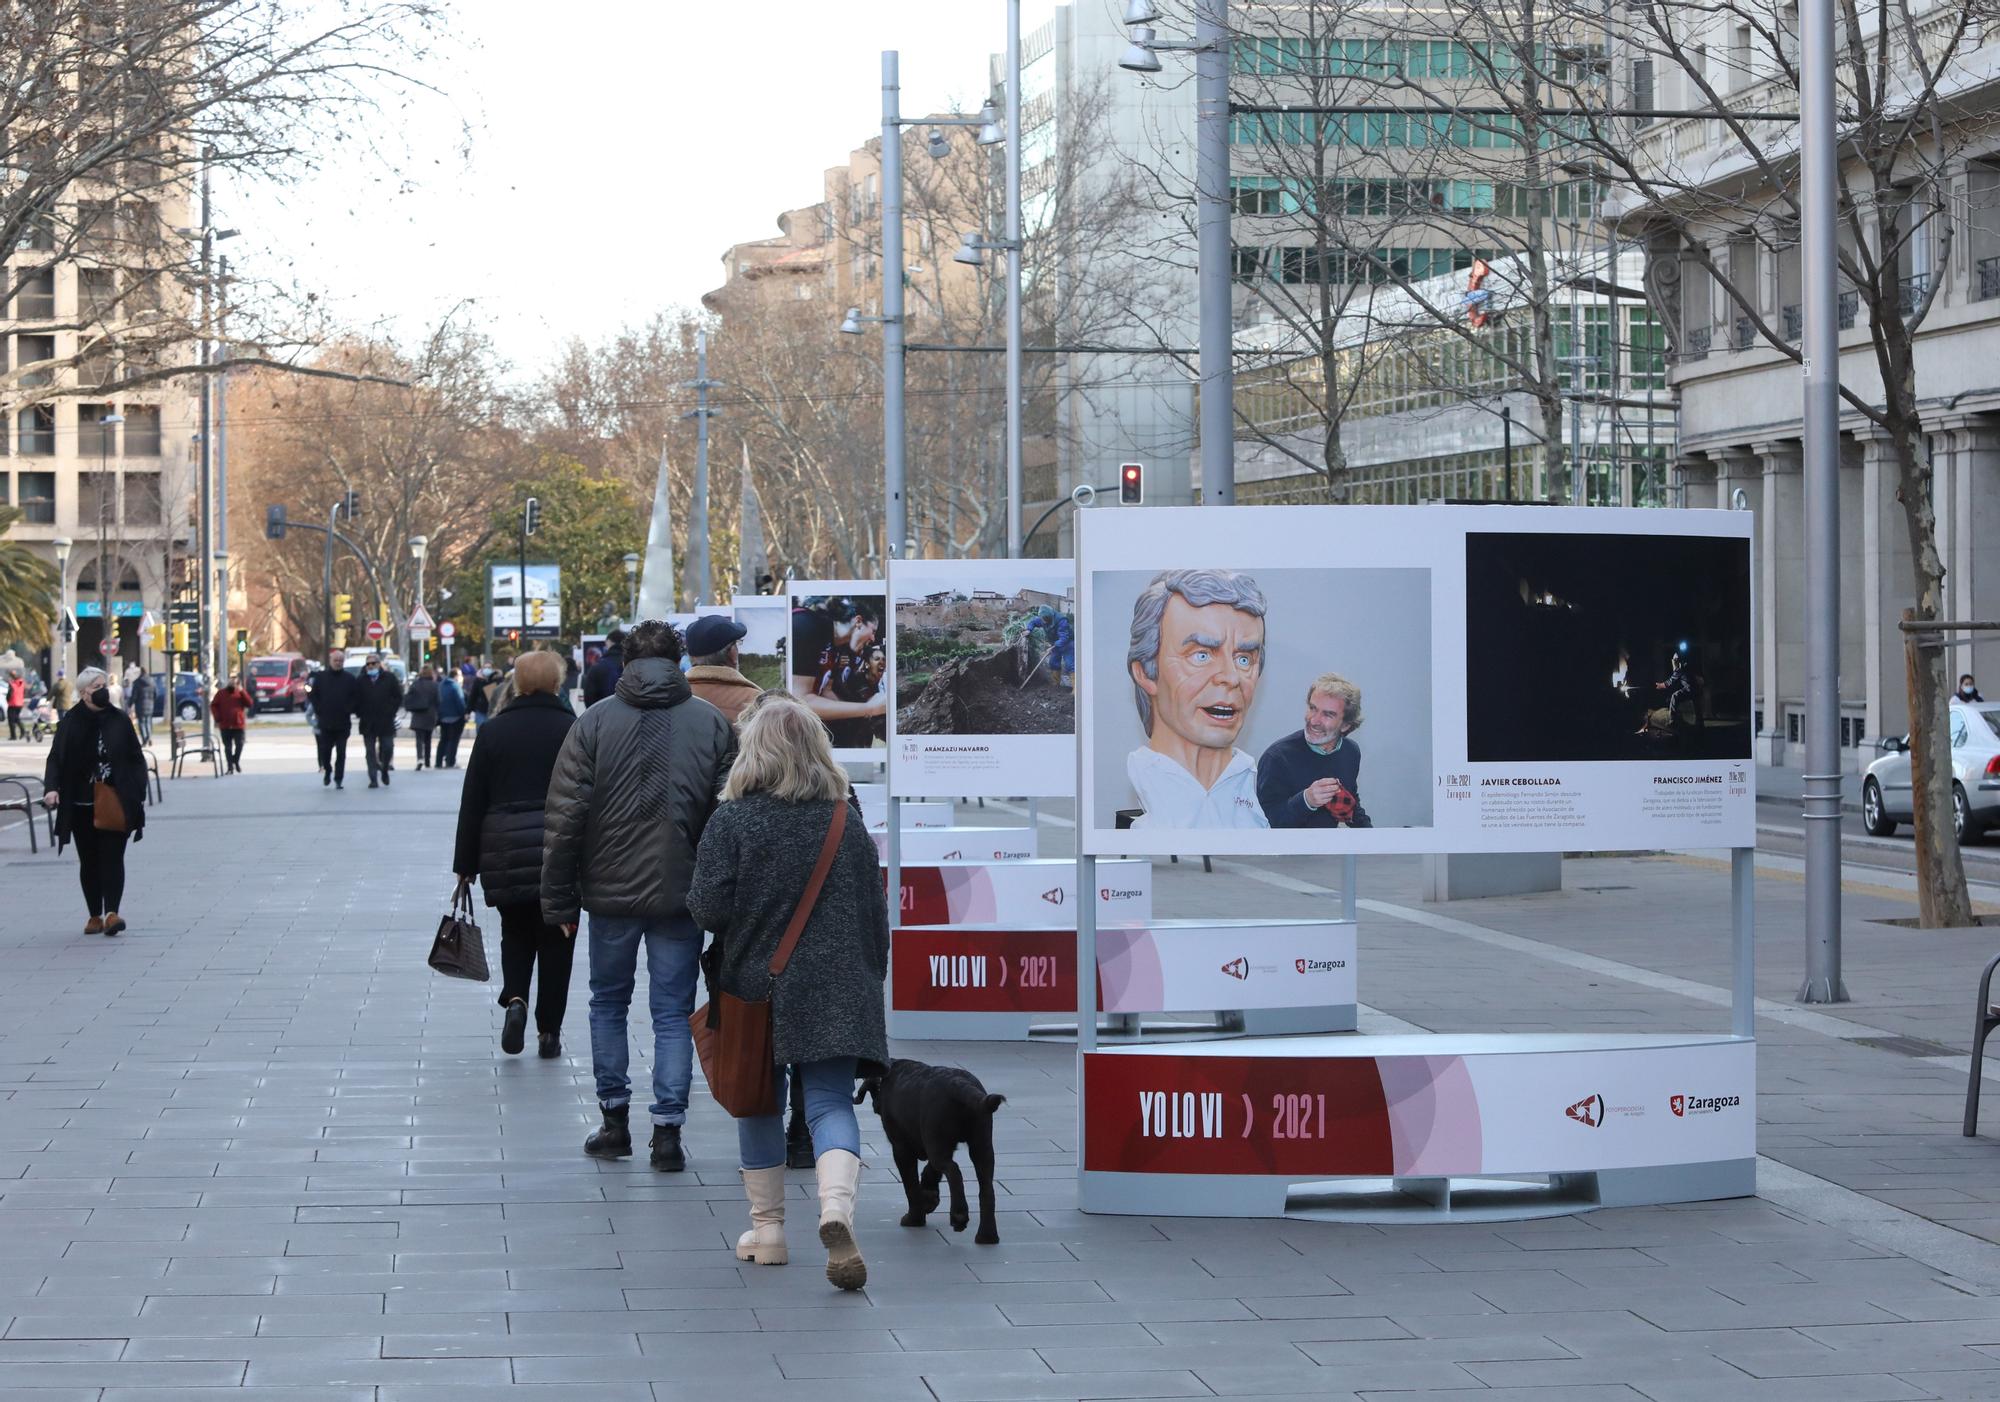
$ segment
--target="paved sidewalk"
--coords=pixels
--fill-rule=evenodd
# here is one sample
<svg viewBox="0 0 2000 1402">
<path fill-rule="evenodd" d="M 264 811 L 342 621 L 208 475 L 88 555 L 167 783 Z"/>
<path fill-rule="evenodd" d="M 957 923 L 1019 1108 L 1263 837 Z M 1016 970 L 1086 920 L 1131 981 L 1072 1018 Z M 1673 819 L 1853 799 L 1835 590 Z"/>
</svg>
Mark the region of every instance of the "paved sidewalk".
<svg viewBox="0 0 2000 1402">
<path fill-rule="evenodd" d="M 1910 908 L 1894 891 L 1851 891 L 1847 967 L 1856 1002 L 1799 1016 L 1790 1003 L 1801 943 L 1796 880 L 1759 876 L 1764 1198 L 1682 1208 L 1605 1212 L 1519 1224 L 1406 1227 L 1085 1217 L 1074 1211 L 1074 1055 L 1063 1046 L 914 1046 L 911 1053 L 967 1063 L 1009 1098 L 1000 1125 L 1001 1246 L 942 1231 L 907 1232 L 871 1116 L 861 1230 L 874 1284 L 859 1298 L 831 1292 L 814 1262 L 807 1175 L 794 1175 L 794 1265 L 740 1268 L 726 1251 L 743 1217 L 728 1121 L 698 1094 L 685 1176 L 588 1161 L 576 1149 L 592 1118 L 581 968 L 562 1062 L 500 1057 L 491 990 L 435 979 L 421 963 L 445 895 L 456 776 L 402 772 L 388 791 L 323 791 L 288 744 L 253 742 L 249 777 L 175 783 L 131 860 L 130 933 L 116 941 L 81 936 L 73 860 L 30 856 L 18 830 L 0 836 L 0 1197 L 0 1398 L 48 1401 L 562 1402 L 1234 1397 L 1556 1402 L 2000 1397 L 2000 1143 L 1956 1136 L 1957 1071 L 1852 1040 L 1875 1030 L 1931 1039 L 1962 1052 L 1985 934 L 1932 935 L 1868 923 Z M 1427 908 L 1412 859 L 1364 862 L 1361 980 L 1370 1012 L 1440 1029 L 1723 1027 L 1727 872 L 1699 858 L 1573 861 L 1565 894 Z M 1162 914 L 1323 912 L 1338 864 L 1301 861 L 1159 867 Z"/>
</svg>

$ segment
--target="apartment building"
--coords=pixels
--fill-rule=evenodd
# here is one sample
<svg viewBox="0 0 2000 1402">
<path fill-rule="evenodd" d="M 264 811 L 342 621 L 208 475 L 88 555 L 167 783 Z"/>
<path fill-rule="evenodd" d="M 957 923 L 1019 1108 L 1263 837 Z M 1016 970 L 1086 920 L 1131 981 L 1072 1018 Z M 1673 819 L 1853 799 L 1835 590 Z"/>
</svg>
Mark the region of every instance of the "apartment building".
<svg viewBox="0 0 2000 1402">
<path fill-rule="evenodd" d="M 52 564 L 63 561 L 62 592 L 76 623 L 73 639 L 6 639 L 26 657 L 43 658 L 53 648 L 53 665 L 68 671 L 105 659 L 101 643 L 115 629 L 117 661 L 163 665 L 159 654 L 144 655 L 141 618 L 166 619 L 170 579 L 192 580 L 186 567 L 195 480 L 196 399 L 189 385 L 169 379 L 118 390 L 118 381 L 183 358 L 189 316 L 186 242 L 173 232 L 190 221 L 187 192 L 121 168 L 116 183 L 75 189 L 8 259 L 0 304 L 0 503 L 18 506 L 24 515 L 11 533 Z"/>
<path fill-rule="evenodd" d="M 1758 518 L 1758 754 L 1765 763 L 1801 765 L 1806 661 L 1801 368 L 1762 328 L 1795 343 L 1803 327 L 1798 231 L 1780 192 L 1796 185 L 1791 129 L 1752 124 L 1754 152 L 1714 118 L 1634 121 L 1634 158 L 1672 193 L 1651 201 L 1622 191 L 1607 211 L 1647 240 L 1649 291 L 1667 323 L 1681 420 L 1676 469 L 1686 505 L 1748 509 Z M 1952 112 L 1941 151 L 1921 125 L 1898 159 L 1910 183 L 1877 201 L 1861 166 L 1847 154 L 1847 186 L 1864 193 L 1859 220 L 1906 320 L 1923 313 L 1914 338 L 1914 378 L 1932 471 L 1948 618 L 1991 619 L 2000 608 L 2000 44 L 1966 22 L 1962 6 L 1942 0 L 1915 5 L 1915 31 Z M 1916 601 L 1893 447 L 1860 411 L 1842 403 L 1840 473 L 1840 743 L 1853 768 L 1875 759 L 1879 740 L 1904 734 L 1909 723 L 1901 611 Z M 1797 54 L 1797 7 L 1786 3 L 1765 11 L 1719 12 L 1687 39 L 1706 84 L 1743 112 L 1796 111 L 1796 89 L 1783 67 Z M 1838 307 L 1841 384 L 1870 403 L 1882 403 L 1882 384 L 1865 300 L 1844 281 Z M 1635 45 L 1620 66 L 1664 110 L 1702 106 L 1696 73 Z M 2000 640 L 1981 639 L 1953 653 L 1953 670 L 2000 676 Z M 1850 209 L 1843 217 L 1842 245 L 1856 250 Z M 1911 77 L 1900 54 L 1888 69 L 1899 85 Z M 1873 45 L 1873 12 L 1862 16 L 1865 41 Z"/>
</svg>

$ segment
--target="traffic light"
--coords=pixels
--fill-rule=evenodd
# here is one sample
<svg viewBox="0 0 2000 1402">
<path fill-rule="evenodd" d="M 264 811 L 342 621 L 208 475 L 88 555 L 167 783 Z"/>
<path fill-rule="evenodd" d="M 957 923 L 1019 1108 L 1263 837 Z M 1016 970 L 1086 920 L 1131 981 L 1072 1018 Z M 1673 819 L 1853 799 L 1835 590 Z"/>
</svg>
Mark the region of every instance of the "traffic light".
<svg viewBox="0 0 2000 1402">
<path fill-rule="evenodd" d="M 146 636 L 146 646 L 153 651 L 165 651 L 167 643 L 167 629 L 165 624 L 154 624 L 147 629 Z"/>
<path fill-rule="evenodd" d="M 531 623 L 538 626 L 544 624 L 545 612 L 545 599 L 531 599 L 529 603 Z"/>
<path fill-rule="evenodd" d="M 345 649 L 347 645 L 347 632 L 345 628 L 336 627 L 333 631 L 333 635 L 330 644 L 330 648 Z"/>
<path fill-rule="evenodd" d="M 265 534 L 268 539 L 277 540 L 285 539 L 288 525 L 286 505 L 274 504 L 267 507 Z"/>
<path fill-rule="evenodd" d="M 531 496 L 526 499 L 524 507 L 523 528 L 523 536 L 531 536 L 537 533 L 541 519 L 541 511 L 539 499 Z"/>
<path fill-rule="evenodd" d="M 341 503 L 341 511 L 348 520 L 353 520 L 358 517 L 360 501 L 358 491 L 350 489 L 344 492 Z"/>
<path fill-rule="evenodd" d="M 190 651 L 190 629 L 187 623 L 174 623 L 171 630 L 172 652 L 183 653 Z"/>
<path fill-rule="evenodd" d="M 352 618 L 352 603 L 351 596 L 346 594 L 336 594 L 332 599 L 334 621 L 339 624 L 344 624 L 350 622 Z"/>
<path fill-rule="evenodd" d="M 234 629 L 233 642 L 234 651 L 240 656 L 248 653 L 249 637 L 248 629 Z"/>
<path fill-rule="evenodd" d="M 1119 488 L 1121 505 L 1141 505 L 1143 500 L 1143 465 L 1136 463 L 1126 463 L 1121 466 Z"/>
</svg>

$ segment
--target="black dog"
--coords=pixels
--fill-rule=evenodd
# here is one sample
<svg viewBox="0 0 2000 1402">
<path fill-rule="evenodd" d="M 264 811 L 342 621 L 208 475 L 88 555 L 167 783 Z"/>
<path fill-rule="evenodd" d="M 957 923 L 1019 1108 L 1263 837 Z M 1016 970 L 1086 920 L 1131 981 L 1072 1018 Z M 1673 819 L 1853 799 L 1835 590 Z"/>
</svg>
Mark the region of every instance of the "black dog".
<svg viewBox="0 0 2000 1402">
<path fill-rule="evenodd" d="M 910 1207 L 900 1225 L 920 1228 L 940 1204 L 939 1177 L 948 1178 L 951 1192 L 950 1222 L 954 1231 L 963 1231 L 971 1219 L 961 1172 L 953 1157 L 958 1144 L 965 1144 L 977 1177 L 980 1196 L 980 1224 L 974 1240 L 981 1245 L 998 1244 L 993 1181 L 993 1114 L 1006 1097 L 987 1093 L 982 1083 L 969 1071 L 898 1058 L 881 1076 L 864 1078 L 854 1098 L 857 1105 L 870 1095 L 889 1139 Z M 917 1166 L 919 1159 L 927 1161 L 920 1180 Z"/>
</svg>

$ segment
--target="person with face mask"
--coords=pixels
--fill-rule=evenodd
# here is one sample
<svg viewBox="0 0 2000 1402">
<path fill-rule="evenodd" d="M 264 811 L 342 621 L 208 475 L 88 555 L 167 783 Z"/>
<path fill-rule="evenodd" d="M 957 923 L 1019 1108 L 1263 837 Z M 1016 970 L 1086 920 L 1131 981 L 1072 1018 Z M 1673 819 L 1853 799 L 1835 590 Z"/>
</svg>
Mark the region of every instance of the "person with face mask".
<svg viewBox="0 0 2000 1402">
<path fill-rule="evenodd" d="M 83 670 L 76 679 L 78 702 L 62 715 L 44 768 L 44 803 L 54 811 L 58 849 L 74 843 L 78 852 L 81 885 L 89 918 L 84 933 L 115 936 L 128 927 L 119 910 L 124 889 L 126 840 L 143 837 L 147 776 L 138 736 L 129 717 L 112 704 L 109 675 L 98 667 Z"/>
<path fill-rule="evenodd" d="M 317 744 L 318 762 L 324 786 L 343 788 L 346 751 L 359 698 L 359 681 L 345 669 L 345 652 L 335 647 L 328 652 L 326 666 L 314 674 L 309 685 L 307 709 Z"/>
<path fill-rule="evenodd" d="M 366 660 L 355 708 L 363 740 L 370 789 L 390 783 L 398 711 L 402 708 L 403 689 L 396 677 L 384 666 L 380 653 L 371 653 Z"/>
<path fill-rule="evenodd" d="M 1969 703 L 1983 703 L 1983 697 L 1978 690 L 1974 676 L 1970 674 L 1964 674 L 1959 679 L 1957 698 L 1961 701 Z"/>
</svg>

